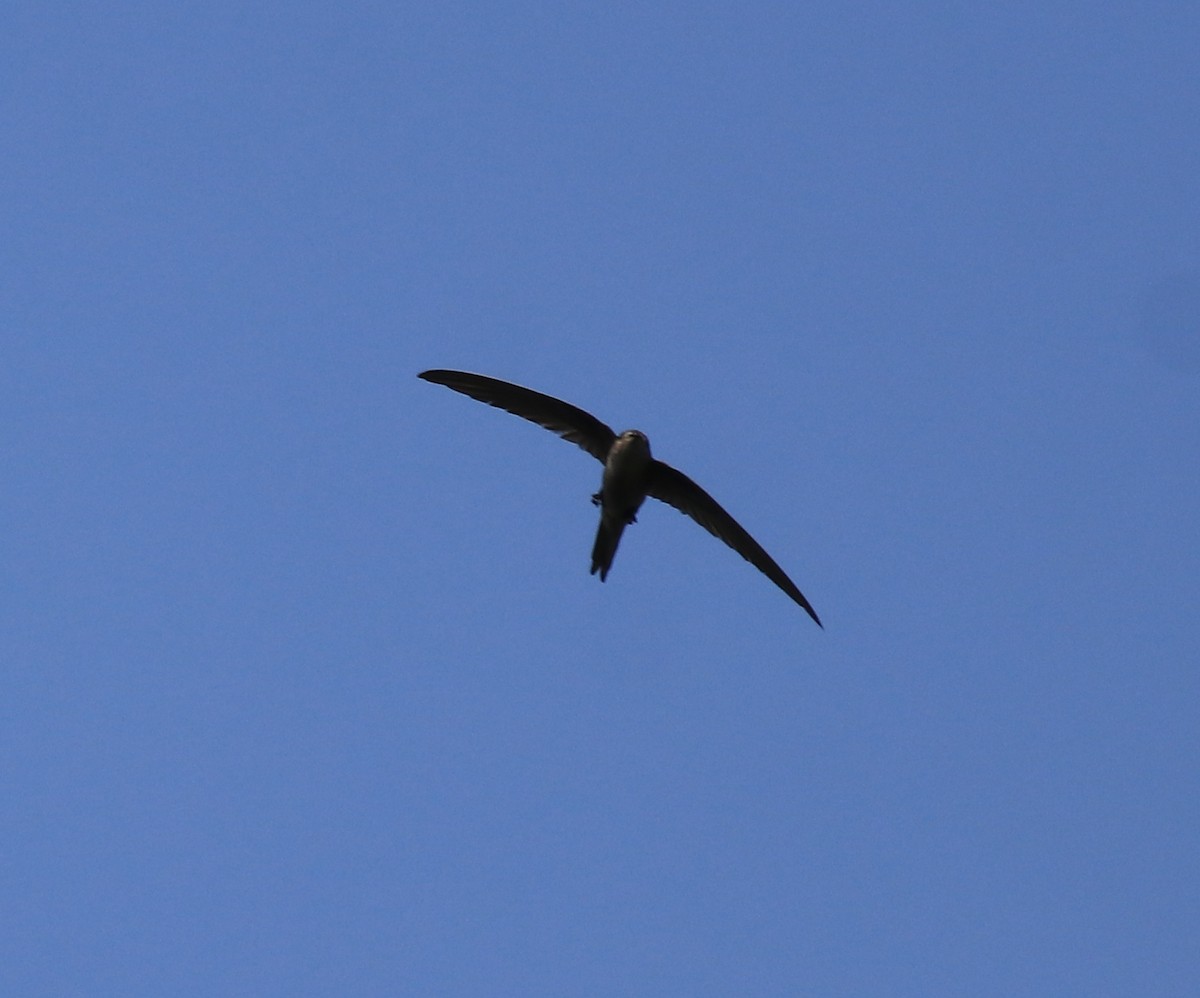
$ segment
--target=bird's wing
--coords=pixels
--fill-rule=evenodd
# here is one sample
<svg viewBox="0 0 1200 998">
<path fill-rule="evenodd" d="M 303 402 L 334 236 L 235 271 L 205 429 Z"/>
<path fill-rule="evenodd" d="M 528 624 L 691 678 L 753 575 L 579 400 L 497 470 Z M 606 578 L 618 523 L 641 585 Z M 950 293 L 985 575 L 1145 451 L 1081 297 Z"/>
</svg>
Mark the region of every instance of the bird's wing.
<svg viewBox="0 0 1200 998">
<path fill-rule="evenodd" d="M 418 375 L 421 379 L 444 386 L 538 424 L 580 447 L 601 461 L 605 461 L 616 435 L 611 428 L 585 411 L 553 397 L 513 384 L 478 374 L 445 370 L 429 370 Z"/>
<path fill-rule="evenodd" d="M 716 502 L 709 494 L 684 474 L 656 459 L 651 466 L 648 494 L 674 507 L 694 520 L 756 567 L 806 611 L 819 626 L 823 627 L 817 614 L 796 586 L 779 566 L 739 523 Z"/>
</svg>

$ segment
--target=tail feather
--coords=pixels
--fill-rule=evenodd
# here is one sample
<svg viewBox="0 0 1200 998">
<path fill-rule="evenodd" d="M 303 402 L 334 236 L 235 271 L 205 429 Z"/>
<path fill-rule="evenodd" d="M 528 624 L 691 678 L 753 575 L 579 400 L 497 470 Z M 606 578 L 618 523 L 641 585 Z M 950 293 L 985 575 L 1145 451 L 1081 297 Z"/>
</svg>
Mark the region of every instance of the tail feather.
<svg viewBox="0 0 1200 998">
<path fill-rule="evenodd" d="M 626 524 L 620 521 L 612 522 L 606 517 L 602 515 L 599 524 L 592 553 L 592 563 L 590 574 L 595 574 L 599 570 L 601 582 L 605 581 L 612 564 L 621 537 Z"/>
</svg>

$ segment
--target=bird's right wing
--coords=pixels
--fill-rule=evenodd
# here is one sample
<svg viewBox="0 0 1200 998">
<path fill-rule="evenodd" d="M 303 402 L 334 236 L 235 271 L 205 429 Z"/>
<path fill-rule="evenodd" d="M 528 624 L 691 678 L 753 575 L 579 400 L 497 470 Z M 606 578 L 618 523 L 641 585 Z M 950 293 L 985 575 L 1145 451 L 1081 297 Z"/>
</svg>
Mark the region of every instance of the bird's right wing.
<svg viewBox="0 0 1200 998">
<path fill-rule="evenodd" d="M 446 370 L 429 370 L 418 375 L 421 379 L 444 386 L 533 422 L 576 444 L 603 463 L 617 435 L 611 428 L 585 411 L 556 398 L 513 384 L 478 374 Z"/>
</svg>

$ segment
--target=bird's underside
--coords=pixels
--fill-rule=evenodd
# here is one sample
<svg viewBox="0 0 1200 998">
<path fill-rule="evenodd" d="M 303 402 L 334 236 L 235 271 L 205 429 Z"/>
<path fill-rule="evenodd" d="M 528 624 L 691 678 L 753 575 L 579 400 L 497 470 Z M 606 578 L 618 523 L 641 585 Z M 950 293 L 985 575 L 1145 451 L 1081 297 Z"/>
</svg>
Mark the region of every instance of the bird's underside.
<svg viewBox="0 0 1200 998">
<path fill-rule="evenodd" d="M 646 435 L 633 429 L 619 434 L 585 411 L 553 397 L 484 375 L 445 370 L 429 370 L 418 375 L 421 379 L 444 386 L 538 424 L 577 445 L 604 464 L 601 488 L 592 498 L 600 510 L 600 521 L 593 549 L 591 572 L 605 581 L 625 527 L 636 521 L 636 513 L 648 495 L 682 511 L 756 567 L 822 626 L 818 615 L 788 576 L 744 528 L 705 491 L 683 473 L 652 457 Z"/>
</svg>

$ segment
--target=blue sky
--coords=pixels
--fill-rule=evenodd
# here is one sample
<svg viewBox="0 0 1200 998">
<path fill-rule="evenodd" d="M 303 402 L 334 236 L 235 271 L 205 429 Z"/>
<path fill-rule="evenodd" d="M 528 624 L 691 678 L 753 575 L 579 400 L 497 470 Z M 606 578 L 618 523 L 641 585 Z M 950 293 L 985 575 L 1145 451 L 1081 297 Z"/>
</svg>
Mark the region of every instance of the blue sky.
<svg viewBox="0 0 1200 998">
<path fill-rule="evenodd" d="M 1200 518 L 1200 14 L 1191 4 L 661 4 L 65 4 L 49 1 L 10 10 L 0 48 L 0 278 L 3 576 L 0 610 L 0 989 L 9 994 L 282 995 L 1194 995 L 1200 988 L 1200 746 Z M 540 429 L 414 377 L 429 366 L 480 371 L 565 398 L 615 426 L 646 430 L 656 454 L 698 480 L 765 545 L 822 614 L 824 633 L 764 578 L 675 510 L 649 502 L 603 585 L 587 574 L 599 464 Z"/>
</svg>

